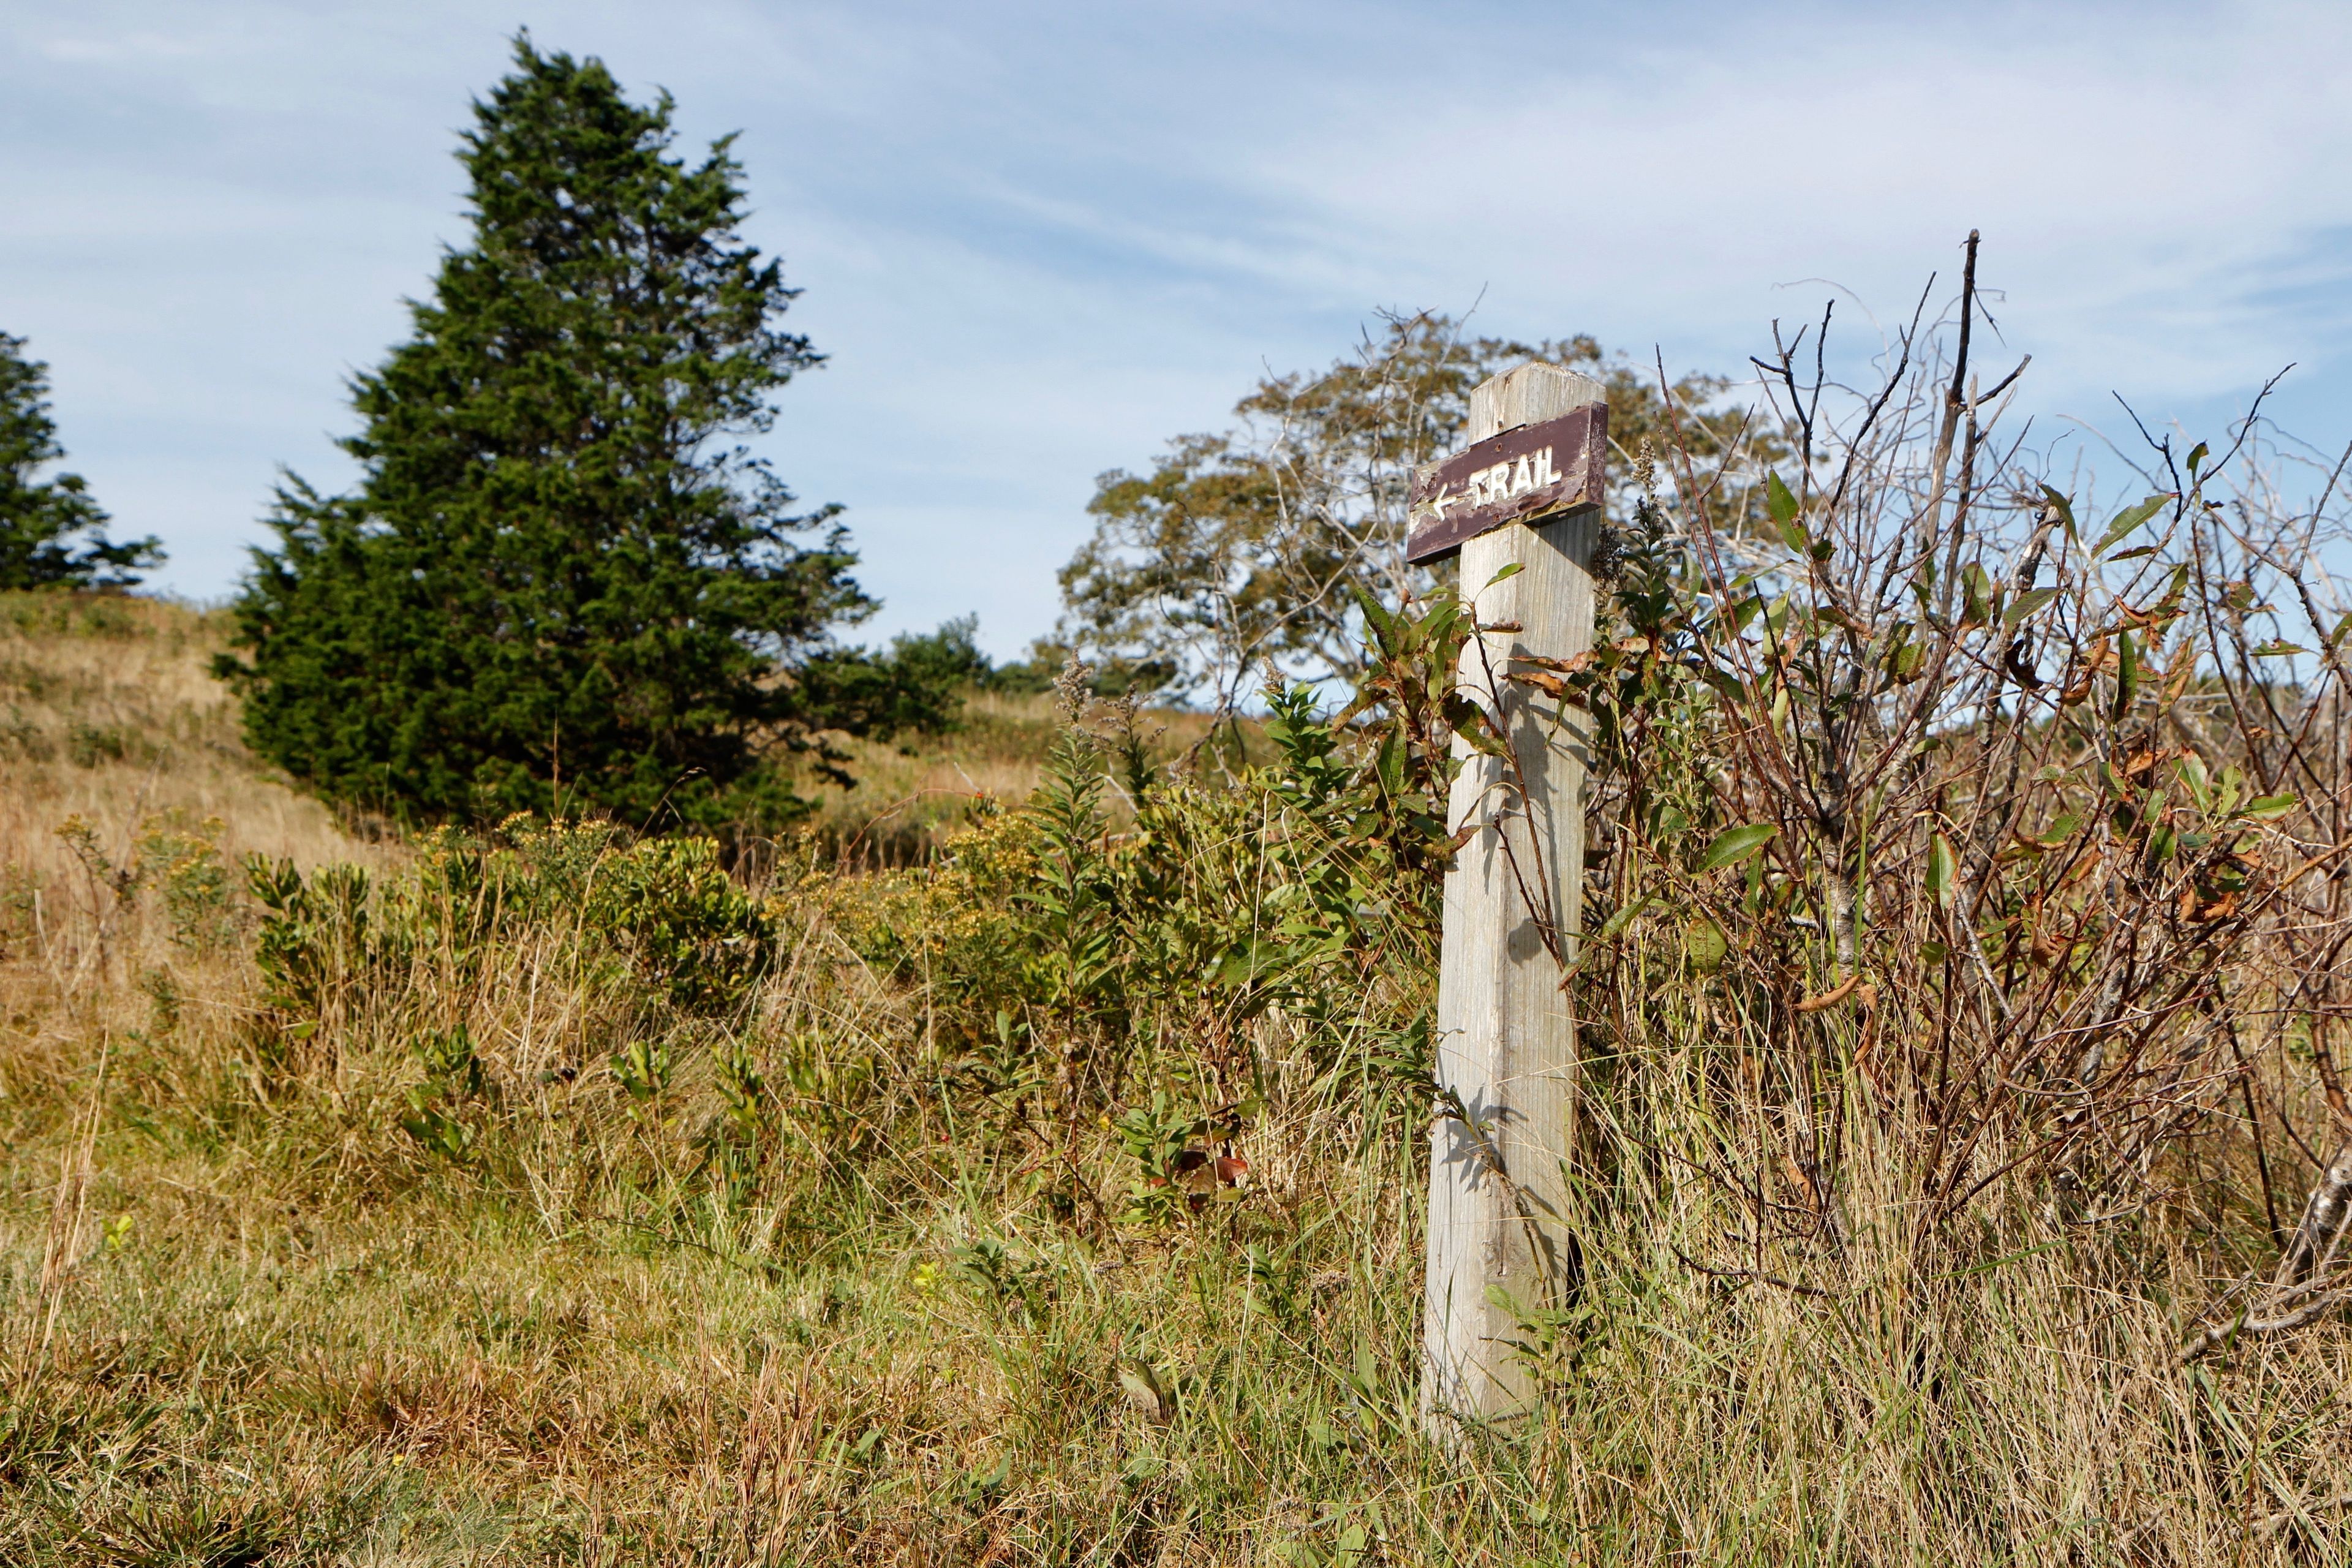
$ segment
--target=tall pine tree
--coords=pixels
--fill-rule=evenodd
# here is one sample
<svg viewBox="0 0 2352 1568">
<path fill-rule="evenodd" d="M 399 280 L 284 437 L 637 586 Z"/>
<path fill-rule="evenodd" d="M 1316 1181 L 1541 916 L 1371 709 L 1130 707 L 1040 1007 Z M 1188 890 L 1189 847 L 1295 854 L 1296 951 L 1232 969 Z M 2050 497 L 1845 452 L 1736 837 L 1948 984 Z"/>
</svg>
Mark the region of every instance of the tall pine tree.
<svg viewBox="0 0 2352 1568">
<path fill-rule="evenodd" d="M 326 795 L 412 819 L 481 818 L 520 809 L 604 812 L 627 821 L 772 826 L 800 808 L 774 767 L 781 752 L 835 760 L 822 737 L 939 720 L 938 698 L 899 690 L 887 668 L 833 646 L 831 630 L 871 612 L 833 507 L 796 517 L 790 491 L 737 438 L 771 427 L 770 395 L 822 357 L 777 323 L 797 291 L 738 234 L 744 189 L 727 139 L 693 166 L 672 155 L 671 100 L 632 104 L 600 61 L 540 52 L 521 36 L 512 72 L 476 110 L 458 157 L 471 178 L 472 240 L 445 255 L 430 302 L 413 303 L 414 336 L 352 386 L 363 429 L 342 444 L 363 466 L 353 493 L 326 498 L 289 474 L 236 612 L 243 658 L 221 666 L 245 690 L 247 735 L 257 749 Z"/>
<path fill-rule="evenodd" d="M 153 537 L 117 543 L 105 536 L 106 516 L 77 473 L 37 480 L 35 474 L 65 457 L 47 405 L 47 365 L 26 355 L 26 340 L 0 332 L 0 590 L 56 586 L 121 587 L 138 582 L 138 571 L 163 559 L 159 542 Z"/>
</svg>

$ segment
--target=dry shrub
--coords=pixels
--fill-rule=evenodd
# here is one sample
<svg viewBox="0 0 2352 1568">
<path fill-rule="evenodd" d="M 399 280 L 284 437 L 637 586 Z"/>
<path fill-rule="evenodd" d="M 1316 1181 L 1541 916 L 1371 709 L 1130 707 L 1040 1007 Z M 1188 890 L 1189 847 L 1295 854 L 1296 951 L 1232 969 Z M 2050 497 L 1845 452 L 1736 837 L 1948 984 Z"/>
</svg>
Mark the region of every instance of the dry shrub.
<svg viewBox="0 0 2352 1568">
<path fill-rule="evenodd" d="M 1621 623 L 1591 657 L 1492 672 L 1496 688 L 1540 683 L 1580 699 L 1599 783 L 1588 936 L 1572 981 L 1586 1024 L 1578 1289 L 1527 1323 L 1557 1389 L 1554 1464 L 1675 1479 L 1634 1487 L 1662 1521 L 1654 1540 L 1707 1560 L 1756 1539 L 1877 1559 L 2215 1562 L 2264 1525 L 2263 1554 L 2341 1552 L 2343 1468 L 2333 1448 L 2352 1271 L 2340 1258 L 2352 1132 L 2336 1068 L 2346 940 L 2345 609 L 2327 579 L 2331 501 L 2288 510 L 2252 416 L 2223 449 L 2151 439 L 2151 479 L 2109 519 L 2086 514 L 1999 425 L 2016 373 L 1988 385 L 1969 359 L 1974 244 L 1968 286 L 1948 339 L 1911 325 L 1861 394 L 1830 383 L 1801 333 L 1766 365 L 1790 469 L 1703 471 L 1673 449 L 1644 454 L 1644 505 L 1607 552 Z"/>
</svg>

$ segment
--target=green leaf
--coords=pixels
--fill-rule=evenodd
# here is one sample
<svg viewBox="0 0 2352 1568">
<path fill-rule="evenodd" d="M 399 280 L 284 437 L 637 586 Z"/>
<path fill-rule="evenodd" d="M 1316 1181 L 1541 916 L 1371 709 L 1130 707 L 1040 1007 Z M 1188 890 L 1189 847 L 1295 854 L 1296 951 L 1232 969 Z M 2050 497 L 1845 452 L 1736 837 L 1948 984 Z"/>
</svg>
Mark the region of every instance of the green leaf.
<svg viewBox="0 0 2352 1568">
<path fill-rule="evenodd" d="M 2055 588 L 2042 588 L 2033 590 L 2021 595 L 2009 606 L 2004 616 L 2005 626 L 2011 631 L 2025 618 L 2052 602 L 2058 595 Z"/>
<path fill-rule="evenodd" d="M 1811 554 L 1813 543 L 1800 520 L 1800 507 L 1796 499 L 1776 473 L 1769 473 L 1767 479 L 1767 510 L 1783 541 L 1792 552 L 1801 555 Z"/>
<path fill-rule="evenodd" d="M 2101 555 L 2111 546 L 2144 524 L 2168 502 L 2177 499 L 2177 491 L 2148 495 L 2141 502 L 2117 512 L 2091 552 L 2095 557 Z"/>
<path fill-rule="evenodd" d="M 1444 706 L 1444 717 L 1456 735 L 1481 753 L 1507 762 L 1511 760 L 1511 752 L 1487 714 L 1477 703 L 1457 691 L 1447 696 Z"/>
<path fill-rule="evenodd" d="M 2289 657 L 2309 651 L 2299 645 L 2281 639 L 2272 639 L 2262 644 L 2251 650 L 2253 658 Z"/>
<path fill-rule="evenodd" d="M 1765 824 L 1751 824 L 1726 829 L 1712 840 L 1701 857 L 1698 866 L 1700 871 L 1711 871 L 1743 861 L 1759 851 L 1778 835 L 1778 826 Z"/>
<path fill-rule="evenodd" d="M 983 1472 L 977 1465 L 969 1469 L 964 1479 L 965 1484 L 972 1494 L 982 1496 L 992 1494 L 1003 1488 L 1011 1477 L 1013 1457 L 1009 1447 L 995 1466 Z"/>
<path fill-rule="evenodd" d="M 1522 563 L 1510 563 L 1502 567 L 1488 580 L 1486 586 L 1491 587 L 1520 573 L 1525 568 Z"/>
<path fill-rule="evenodd" d="M 2070 499 L 2051 486 L 2043 484 L 2040 488 L 2046 505 L 2056 511 L 2069 539 L 2077 538 L 2077 526 L 2072 509 Z"/>
<path fill-rule="evenodd" d="M 1591 939 L 1599 942 L 1616 939 L 1654 900 L 1654 895 L 1644 894 L 1612 912 Z"/>
<path fill-rule="evenodd" d="M 1931 835 L 1927 869 L 1927 888 L 1939 906 L 1950 907 L 1958 892 L 1958 867 L 1956 851 L 1948 837 L 1939 830 Z"/>
<path fill-rule="evenodd" d="M 2061 813 L 2036 840 L 2045 847 L 2058 847 L 2069 841 L 2081 824 L 2081 816 L 2077 814 L 2070 811 Z"/>
<path fill-rule="evenodd" d="M 1961 574 L 1964 592 L 1963 626 L 1979 626 L 1988 624 L 1991 616 L 1995 599 L 1994 589 L 1990 576 L 1979 563 L 1970 563 Z"/>
<path fill-rule="evenodd" d="M 1694 918 L 1685 924 L 1684 934 L 1685 953 L 1694 968 L 1703 973 L 1711 973 L 1719 969 L 1729 950 L 1728 939 L 1719 924 L 1711 918 L 1702 915 Z"/>
<path fill-rule="evenodd" d="M 2295 794 L 2287 793 L 2258 797 L 2248 802 L 2238 815 L 2246 819 L 2258 822 L 2275 820 L 2287 815 L 2298 806 L 2299 799 Z"/>
<path fill-rule="evenodd" d="M 1282 945 L 1261 935 L 1253 935 L 1238 942 L 1224 954 L 1215 972 L 1216 982 L 1223 987 L 1235 989 L 1250 984 L 1282 967 L 1291 956 Z"/>
<path fill-rule="evenodd" d="M 2126 717 L 2136 696 L 2138 679 L 2138 663 L 2136 643 L 2130 632 L 2126 630 L 2119 635 L 2116 692 L 2111 709 L 2111 719 L 2119 723 Z"/>
<path fill-rule="evenodd" d="M 2212 811 L 2214 798 L 2209 773 L 2201 758 L 2192 752 L 2180 760 L 2178 772 L 2200 811 L 2209 813 Z"/>
<path fill-rule="evenodd" d="M 2210 448 L 2207 443 L 2200 441 L 2192 449 L 2187 458 L 2187 468 L 2194 477 L 2210 453 Z"/>
</svg>

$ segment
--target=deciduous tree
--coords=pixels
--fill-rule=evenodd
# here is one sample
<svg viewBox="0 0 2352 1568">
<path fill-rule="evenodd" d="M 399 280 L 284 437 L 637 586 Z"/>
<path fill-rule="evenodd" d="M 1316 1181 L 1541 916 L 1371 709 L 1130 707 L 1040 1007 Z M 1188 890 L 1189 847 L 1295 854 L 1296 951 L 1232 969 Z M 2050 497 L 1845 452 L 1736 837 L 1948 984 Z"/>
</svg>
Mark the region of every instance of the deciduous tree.
<svg viewBox="0 0 2352 1568">
<path fill-rule="evenodd" d="M 1403 561 L 1408 491 L 1413 468 L 1454 448 L 1467 421 L 1469 391 L 1492 374 L 1535 358 L 1593 374 L 1609 387 L 1614 513 L 1628 510 L 1633 460 L 1650 441 L 1663 453 L 1671 446 L 1666 404 L 1654 380 L 1583 336 L 1533 343 L 1463 334 L 1460 322 L 1426 313 L 1386 319 L 1381 331 L 1323 372 L 1265 378 L 1236 405 L 1234 428 L 1179 437 L 1148 474 L 1116 470 L 1100 477 L 1090 508 L 1097 530 L 1060 573 L 1065 608 L 1057 642 L 1098 663 L 1103 679 L 1226 710 L 1258 688 L 1269 665 L 1307 679 L 1360 678 L 1364 657 L 1358 593 L 1393 604 L 1433 588 L 1435 576 Z M 1692 375 L 1671 389 L 1695 456 L 1717 457 L 1739 435 L 1741 415 L 1717 407 L 1727 382 Z"/>
</svg>

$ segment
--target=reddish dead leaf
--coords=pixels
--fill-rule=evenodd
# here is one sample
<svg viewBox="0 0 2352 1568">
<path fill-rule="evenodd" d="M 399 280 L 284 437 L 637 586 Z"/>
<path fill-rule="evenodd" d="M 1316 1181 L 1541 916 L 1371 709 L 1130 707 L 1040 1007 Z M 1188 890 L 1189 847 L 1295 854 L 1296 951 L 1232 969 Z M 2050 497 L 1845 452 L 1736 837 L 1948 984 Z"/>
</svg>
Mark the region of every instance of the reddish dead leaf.
<svg viewBox="0 0 2352 1568">
<path fill-rule="evenodd" d="M 1845 999 L 1855 992 L 1861 980 L 1859 972 L 1828 993 L 1797 1002 L 1794 1010 L 1801 1014 L 1811 1013 L 1828 1008 Z"/>
<path fill-rule="evenodd" d="M 1579 673 L 1591 666 L 1595 655 L 1590 650 L 1566 658 L 1528 654 L 1511 655 L 1513 662 L 1532 665 L 1541 668 L 1569 674 Z"/>
<path fill-rule="evenodd" d="M 1557 700 L 1564 700 L 1570 695 L 1567 684 L 1562 676 L 1540 670 L 1512 672 L 1509 677 L 1511 680 L 1538 689 Z"/>
<path fill-rule="evenodd" d="M 2207 903 L 2199 901 L 2194 887 L 2184 890 L 2184 896 L 2191 907 L 2186 911 L 2186 918 L 2195 923 L 2209 923 L 2233 918 L 2239 910 L 2239 893 L 2228 890 Z"/>
</svg>

